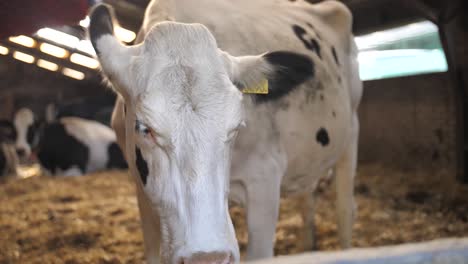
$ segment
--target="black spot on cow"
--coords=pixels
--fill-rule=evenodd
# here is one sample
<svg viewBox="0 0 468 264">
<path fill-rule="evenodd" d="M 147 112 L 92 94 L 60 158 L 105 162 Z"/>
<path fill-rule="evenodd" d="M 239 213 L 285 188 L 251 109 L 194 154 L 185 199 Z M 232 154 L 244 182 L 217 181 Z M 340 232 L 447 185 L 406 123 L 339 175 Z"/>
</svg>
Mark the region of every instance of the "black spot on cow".
<svg viewBox="0 0 468 264">
<path fill-rule="evenodd" d="M 312 39 L 311 42 L 314 48 L 314 49 L 319 57 L 322 58 L 321 55 L 321 49 L 319 44 L 317 40 L 316 39 Z"/>
<path fill-rule="evenodd" d="M 127 168 L 127 164 L 120 148 L 117 143 L 114 142 L 109 145 L 108 150 L 108 156 L 109 158 L 106 167 L 110 169 L 113 168 L 119 169 L 123 169 Z"/>
<path fill-rule="evenodd" d="M 322 59 L 321 52 L 321 48 L 317 40 L 308 35 L 307 31 L 302 27 L 297 25 L 293 25 L 292 27 L 294 32 L 298 38 L 302 41 L 305 47 L 311 51 L 316 53 L 320 59 L 321 57 Z"/>
<path fill-rule="evenodd" d="M 308 80 L 314 77 L 315 70 L 313 61 L 308 57 L 304 55 L 296 53 L 283 51 L 267 53 L 264 57 L 265 60 L 274 67 L 274 72 L 270 75 L 268 80 L 269 86 L 269 93 L 264 95 L 263 94 L 253 95 L 257 104 L 279 99 L 288 94 L 297 87 Z"/>
<path fill-rule="evenodd" d="M 337 65 L 340 66 L 340 64 L 336 49 L 334 48 L 336 47 L 332 47 L 331 50 L 332 50 L 332 54 Z"/>
<path fill-rule="evenodd" d="M 336 117 L 336 112 L 334 111 L 332 111 L 332 115 L 335 119 Z"/>
<path fill-rule="evenodd" d="M 317 142 L 321 144 L 324 147 L 328 145 L 329 145 L 330 141 L 328 133 L 326 129 L 322 128 L 319 128 L 321 129 L 317 132 L 316 137 Z"/>
<path fill-rule="evenodd" d="M 138 147 L 135 147 L 136 161 L 136 165 L 140 175 L 142 181 L 145 186 L 147 182 L 147 177 L 149 172 L 147 163 L 142 156 L 141 151 Z"/>
<path fill-rule="evenodd" d="M 306 24 L 309 28 L 313 30 L 319 40 L 322 40 L 322 37 L 321 36 L 316 29 L 312 24 L 307 22 Z"/>
<path fill-rule="evenodd" d="M 89 32 L 91 41 L 96 50 L 96 51 L 99 56 L 100 52 L 96 48 L 96 41 L 102 36 L 107 34 L 112 35 L 114 30 L 112 19 L 113 21 L 112 8 L 109 6 L 104 4 L 100 4 L 91 11 L 90 20 Z"/>
<path fill-rule="evenodd" d="M 66 170 L 75 167 L 79 168 L 83 174 L 86 172 L 86 167 L 89 157 L 89 148 L 67 132 L 65 126 L 60 123 L 56 122 L 46 126 L 43 131 L 38 146 L 38 157 L 42 165 L 51 172 L 55 174 L 57 169 Z"/>
<path fill-rule="evenodd" d="M 323 94 L 321 94 L 320 97 L 320 101 L 324 101 L 325 98 Z"/>
</svg>

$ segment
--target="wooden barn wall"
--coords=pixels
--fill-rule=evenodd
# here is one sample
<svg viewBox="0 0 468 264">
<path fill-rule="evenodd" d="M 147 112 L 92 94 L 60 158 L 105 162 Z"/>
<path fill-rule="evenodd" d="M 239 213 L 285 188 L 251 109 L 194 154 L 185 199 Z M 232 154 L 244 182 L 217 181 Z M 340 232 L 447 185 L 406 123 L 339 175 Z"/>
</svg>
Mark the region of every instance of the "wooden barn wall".
<svg viewBox="0 0 468 264">
<path fill-rule="evenodd" d="M 38 116 L 43 117 L 46 105 L 52 102 L 57 102 L 63 104 L 74 102 L 81 99 L 87 100 L 91 98 L 102 97 L 109 98 L 113 96 L 111 91 L 103 87 L 97 75 L 90 80 L 78 81 L 62 75 L 61 73 L 51 73 L 43 69 L 36 66 L 17 61 L 9 57 L 0 56 L 0 118 L 5 118 L 10 119 L 16 110 L 22 107 L 30 107 Z"/>
<path fill-rule="evenodd" d="M 455 174 L 456 164 L 455 132 L 456 126 L 456 111 L 453 91 L 449 84 L 450 80 L 448 73 L 434 74 L 365 82 L 362 102 L 359 110 L 361 126 L 360 141 L 360 161 L 366 163 L 377 163 L 398 169 L 410 170 L 437 171 L 446 171 Z"/>
</svg>

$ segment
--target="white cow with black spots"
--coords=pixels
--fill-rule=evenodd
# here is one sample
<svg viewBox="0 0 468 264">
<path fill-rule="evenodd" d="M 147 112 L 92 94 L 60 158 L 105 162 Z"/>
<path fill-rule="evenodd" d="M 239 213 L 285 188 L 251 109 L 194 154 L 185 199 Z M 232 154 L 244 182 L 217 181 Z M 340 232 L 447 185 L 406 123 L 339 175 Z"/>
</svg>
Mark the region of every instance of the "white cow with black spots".
<svg viewBox="0 0 468 264">
<path fill-rule="evenodd" d="M 359 124 L 357 114 L 362 89 L 358 74 L 357 53 L 351 30 L 352 18 L 348 9 L 338 2 L 328 1 L 314 6 L 303 1 L 241 0 L 154 0 L 148 6 L 137 44 L 133 46 L 123 46 L 113 34 L 113 22 L 110 8 L 104 5 L 97 6 L 91 14 L 90 35 L 105 74 L 120 98 L 115 107 L 112 123 L 136 181 L 147 263 L 238 263 L 239 251 L 232 223 L 228 211 L 228 198 L 246 206 L 249 240 L 247 248 L 247 260 L 273 257 L 273 244 L 280 197 L 313 192 L 319 180 L 329 169 L 335 168 L 339 235 L 342 247 L 350 247 L 354 210 L 353 183 L 356 167 Z M 256 87 L 267 87 L 270 92 L 266 95 L 241 93 Z"/>
<path fill-rule="evenodd" d="M 101 170 L 110 169 L 122 169 L 127 168 L 123 155 L 117 144 L 115 132 L 109 127 L 95 121 L 74 117 L 64 117 L 47 122 L 43 120 L 39 120 L 29 108 L 22 108 L 15 113 L 14 123 L 16 132 L 15 145 L 18 155 L 22 162 L 32 162 L 36 157 L 42 167 L 50 174 L 64 176 L 76 176 Z"/>
</svg>

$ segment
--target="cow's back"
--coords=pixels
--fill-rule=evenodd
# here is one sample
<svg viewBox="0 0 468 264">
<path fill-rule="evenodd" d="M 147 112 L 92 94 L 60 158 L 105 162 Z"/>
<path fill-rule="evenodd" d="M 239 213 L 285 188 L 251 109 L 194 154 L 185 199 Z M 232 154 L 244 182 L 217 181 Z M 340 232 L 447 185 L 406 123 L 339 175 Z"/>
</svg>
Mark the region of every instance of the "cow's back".
<svg viewBox="0 0 468 264">
<path fill-rule="evenodd" d="M 84 144 L 89 150 L 89 158 L 87 168 L 89 172 L 110 167 L 119 167 L 123 166 L 120 157 L 115 148 L 116 138 L 115 132 L 109 127 L 95 121 L 72 117 L 61 118 L 60 121 L 65 127 L 68 133 Z"/>
<path fill-rule="evenodd" d="M 351 15 L 346 7 L 339 2 L 329 1 L 319 4 L 309 4 L 304 1 L 281 1 L 261 0 L 257 1 L 239 0 L 234 2 L 229 0 L 215 1 L 210 0 L 190 1 L 184 0 L 184 6 L 175 10 L 175 18 L 176 22 L 195 23 L 201 23 L 208 27 L 215 37 L 220 48 L 234 56 L 258 54 L 270 51 L 281 50 L 291 50 L 306 53 L 310 52 L 298 38 L 295 32 L 295 27 L 299 26 L 316 37 L 318 41 L 322 40 L 335 43 L 338 50 L 348 49 L 349 40 L 348 38 L 351 32 Z"/>
</svg>

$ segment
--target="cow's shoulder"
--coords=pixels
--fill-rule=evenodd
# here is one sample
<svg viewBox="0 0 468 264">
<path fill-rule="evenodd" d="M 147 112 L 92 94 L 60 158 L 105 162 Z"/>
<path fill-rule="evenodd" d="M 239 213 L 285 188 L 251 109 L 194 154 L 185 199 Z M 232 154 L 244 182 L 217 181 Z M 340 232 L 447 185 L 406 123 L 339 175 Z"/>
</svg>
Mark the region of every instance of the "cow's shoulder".
<svg viewBox="0 0 468 264">
<path fill-rule="evenodd" d="M 313 14 L 315 14 L 326 23 L 331 26 L 334 30 L 338 31 L 342 31 L 344 33 L 350 33 L 352 29 L 353 16 L 349 8 L 344 4 L 340 2 L 336 1 L 325 1 L 320 3 L 312 5 L 312 7 L 314 10 Z"/>
<path fill-rule="evenodd" d="M 307 29 L 321 34 L 323 38 L 339 50 L 346 53 L 350 52 L 352 32 L 353 18 L 351 11 L 345 4 L 337 1 L 326 1 L 315 4 L 309 4 L 308 6 L 304 6 L 303 9 L 309 17 L 301 19 L 309 21 L 306 25 L 312 26 Z"/>
</svg>

